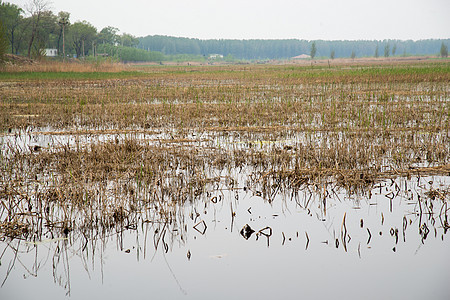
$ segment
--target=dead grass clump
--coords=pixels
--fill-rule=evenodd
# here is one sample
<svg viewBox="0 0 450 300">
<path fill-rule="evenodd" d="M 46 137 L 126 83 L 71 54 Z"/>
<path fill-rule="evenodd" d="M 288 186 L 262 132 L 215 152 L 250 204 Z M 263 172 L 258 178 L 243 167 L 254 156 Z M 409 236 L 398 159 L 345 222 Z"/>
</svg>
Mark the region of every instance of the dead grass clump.
<svg viewBox="0 0 450 300">
<path fill-rule="evenodd" d="M 36 63 L 37 62 L 27 57 L 23 56 L 16 55 L 12 54 L 5 54 L 5 59 L 8 65 L 12 65 L 15 66 L 20 65 L 24 65 Z"/>
<path fill-rule="evenodd" d="M 29 232 L 29 228 L 30 228 L 29 224 L 26 224 L 15 221 L 4 221 L 0 223 L 0 235 L 2 236 L 15 237 L 27 237 Z"/>
<path fill-rule="evenodd" d="M 90 62 L 73 61 L 69 62 L 46 61 L 42 61 L 38 62 L 22 58 L 20 60 L 15 58 L 14 62 L 20 62 L 6 65 L 4 71 L 11 73 L 18 72 L 75 72 L 79 73 L 88 72 L 120 72 L 126 70 L 126 66 L 120 63 L 110 62 L 106 61 Z"/>
</svg>

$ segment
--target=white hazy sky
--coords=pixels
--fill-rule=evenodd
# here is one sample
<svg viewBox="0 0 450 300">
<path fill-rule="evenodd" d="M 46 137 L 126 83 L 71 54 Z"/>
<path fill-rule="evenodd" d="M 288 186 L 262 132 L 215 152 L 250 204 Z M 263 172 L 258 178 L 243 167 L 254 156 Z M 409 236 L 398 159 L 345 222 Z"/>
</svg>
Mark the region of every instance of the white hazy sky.
<svg viewBox="0 0 450 300">
<path fill-rule="evenodd" d="M 326 40 L 389 39 L 407 39 L 450 38 L 450 0 L 302 0 L 223 0 L 219 1 L 203 0 L 153 0 L 147 1 L 127 0 L 49 0 L 52 12 L 66 11 L 71 13 L 70 22 L 86 20 L 99 29 L 108 26 L 118 27 L 120 31 L 138 36 L 155 35 L 165 35 L 206 39 L 212 38 L 249 39 L 278 39 L 293 38 L 311 40 L 322 39 Z M 23 7 L 31 0 L 5 0 Z"/>
</svg>

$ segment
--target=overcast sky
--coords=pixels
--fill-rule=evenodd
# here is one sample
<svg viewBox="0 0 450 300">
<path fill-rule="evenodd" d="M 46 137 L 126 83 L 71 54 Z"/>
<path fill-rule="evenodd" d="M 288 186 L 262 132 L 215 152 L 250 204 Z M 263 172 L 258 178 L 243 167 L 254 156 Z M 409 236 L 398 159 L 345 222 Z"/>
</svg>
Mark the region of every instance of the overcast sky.
<svg viewBox="0 0 450 300">
<path fill-rule="evenodd" d="M 152 0 L 148 1 L 128 0 L 49 0 L 52 12 L 66 11 L 71 14 L 70 22 L 86 20 L 100 30 L 107 26 L 117 27 L 121 33 L 126 32 L 136 36 L 157 35 L 165 35 L 206 39 L 228 38 L 233 39 L 278 39 L 293 38 L 311 40 L 322 39 L 326 40 L 389 39 L 413 40 L 433 38 L 450 38 L 450 0 L 307 0 L 279 0 L 275 1 L 263 0 L 223 0 L 219 1 L 203 0 Z M 3 2 L 13 3 L 22 7 L 31 0 L 11 0 Z"/>
</svg>

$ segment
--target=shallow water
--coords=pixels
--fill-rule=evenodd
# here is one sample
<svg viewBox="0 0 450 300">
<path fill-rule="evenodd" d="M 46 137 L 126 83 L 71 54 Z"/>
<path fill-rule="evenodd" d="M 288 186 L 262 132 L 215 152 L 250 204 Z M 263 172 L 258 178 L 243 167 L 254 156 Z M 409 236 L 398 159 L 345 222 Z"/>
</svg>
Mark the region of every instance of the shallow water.
<svg viewBox="0 0 450 300">
<path fill-rule="evenodd" d="M 221 187 L 190 203 L 174 207 L 172 218 L 166 222 L 156 216 L 157 209 L 149 207 L 140 212 L 141 218 L 117 231 L 111 230 L 104 233 L 92 231 L 74 231 L 62 236 L 45 235 L 47 239 L 35 241 L 4 240 L 0 242 L 1 258 L 0 274 L 3 285 L 0 289 L 0 299 L 44 298 L 57 300 L 69 295 L 71 299 L 103 298 L 120 299 L 127 297 L 201 299 L 257 298 L 316 299 L 332 298 L 365 299 L 391 298 L 396 299 L 446 299 L 450 293 L 448 278 L 450 260 L 448 256 L 449 242 L 446 224 L 448 198 L 431 200 L 425 193 L 449 188 L 449 176 L 420 177 L 389 179 L 378 184 L 368 192 L 350 195 L 344 190 L 327 188 L 315 190 L 311 188 L 300 190 L 295 194 L 283 189 L 270 201 L 262 197 L 257 187 L 246 189 L 243 181 L 238 181 L 235 191 Z M 255 231 L 246 239 L 241 231 L 247 224 Z"/>
</svg>

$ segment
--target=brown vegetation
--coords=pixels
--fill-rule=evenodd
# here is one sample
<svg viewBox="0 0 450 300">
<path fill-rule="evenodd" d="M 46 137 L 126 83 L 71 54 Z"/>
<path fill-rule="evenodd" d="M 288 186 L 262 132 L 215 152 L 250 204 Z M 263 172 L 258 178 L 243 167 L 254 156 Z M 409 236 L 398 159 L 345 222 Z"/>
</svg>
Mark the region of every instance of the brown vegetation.
<svg viewBox="0 0 450 300">
<path fill-rule="evenodd" d="M 449 105 L 448 64 L 434 64 L 345 67 L 312 69 L 287 66 L 139 67 L 142 74 L 125 78 L 93 79 L 8 79 L 1 83 L 0 106 L 0 125 L 3 139 L 1 162 L 0 195 L 3 205 L 0 211 L 2 236 L 33 237 L 36 223 L 44 219 L 46 226 L 58 228 L 64 233 L 81 228 L 111 228 L 115 226 L 130 226 L 132 220 L 147 213 L 150 206 L 157 213 L 150 218 L 172 220 L 180 204 L 205 198 L 218 188 L 251 190 L 271 202 L 280 190 L 295 192 L 306 186 L 315 186 L 320 190 L 343 189 L 348 193 L 368 193 L 377 182 L 388 178 L 433 175 L 450 176 Z M 51 135 L 57 141 L 44 146 L 27 144 L 26 137 L 38 137 Z M 86 137 L 104 137 L 97 142 L 87 142 Z M 446 202 L 448 198 L 448 191 L 440 191 Z M 57 65 L 40 71 L 59 70 Z M 236 173 L 245 179 L 238 180 Z"/>
</svg>

